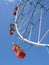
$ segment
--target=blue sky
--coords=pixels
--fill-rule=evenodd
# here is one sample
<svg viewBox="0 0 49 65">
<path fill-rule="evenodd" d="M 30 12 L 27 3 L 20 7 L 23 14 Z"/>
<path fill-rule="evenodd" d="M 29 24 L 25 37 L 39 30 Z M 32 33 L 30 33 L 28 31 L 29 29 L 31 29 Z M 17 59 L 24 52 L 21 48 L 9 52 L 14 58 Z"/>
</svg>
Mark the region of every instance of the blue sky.
<svg viewBox="0 0 49 65">
<path fill-rule="evenodd" d="M 16 57 L 14 52 L 12 50 L 12 42 L 15 41 L 16 41 L 17 36 L 15 33 L 13 36 L 10 36 L 9 31 L 9 27 L 10 23 L 14 21 L 14 19 L 13 21 L 14 17 L 12 13 L 13 13 L 15 7 L 18 2 L 18 0 L 0 0 L 0 65 L 26 65 L 24 64 L 29 65 L 49 65 L 49 55 L 47 51 L 46 47 L 37 47 L 35 46 L 31 47 L 30 45 L 31 48 L 27 48 L 29 49 L 26 48 L 30 46 L 29 45 L 30 44 L 25 44 L 23 41 L 19 41 L 18 39 L 17 43 L 18 41 L 20 45 L 21 44 L 24 43 L 24 45 L 22 45 L 22 49 L 23 47 L 25 51 L 26 49 L 26 57 L 23 59 L 22 60 Z M 42 29 L 41 36 L 42 38 L 42 36 L 49 28 L 49 10 L 43 19 Z M 49 32 L 48 34 L 42 42 L 49 43 Z M 36 27 L 33 34 L 36 35 L 34 33 L 38 32 L 37 31 Z M 35 39 L 36 38 L 32 39 L 35 40 Z M 35 37 L 34 35 L 33 37 Z M 37 27 L 38 29 L 38 26 Z"/>
</svg>

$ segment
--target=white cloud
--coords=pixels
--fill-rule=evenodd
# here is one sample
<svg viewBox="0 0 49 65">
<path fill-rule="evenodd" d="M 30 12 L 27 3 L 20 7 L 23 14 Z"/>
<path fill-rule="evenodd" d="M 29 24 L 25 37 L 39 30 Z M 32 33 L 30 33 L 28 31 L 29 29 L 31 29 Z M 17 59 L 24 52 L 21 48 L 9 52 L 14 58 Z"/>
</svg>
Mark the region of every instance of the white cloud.
<svg viewBox="0 0 49 65">
<path fill-rule="evenodd" d="M 14 2 L 16 0 L 5 0 L 3 1 L 10 2 Z"/>
<path fill-rule="evenodd" d="M 16 0 L 7 0 L 10 2 L 14 2 Z"/>
</svg>

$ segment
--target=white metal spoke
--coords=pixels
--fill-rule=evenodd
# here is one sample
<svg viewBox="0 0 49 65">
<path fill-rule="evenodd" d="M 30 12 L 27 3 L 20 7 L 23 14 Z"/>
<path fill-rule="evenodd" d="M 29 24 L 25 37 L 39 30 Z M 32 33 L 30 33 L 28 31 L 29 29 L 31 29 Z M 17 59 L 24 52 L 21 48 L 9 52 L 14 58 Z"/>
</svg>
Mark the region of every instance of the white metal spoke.
<svg viewBox="0 0 49 65">
<path fill-rule="evenodd" d="M 40 36 L 41 30 L 42 18 L 42 10 L 41 8 L 41 12 L 40 21 L 39 28 L 38 39 L 38 44 L 40 41 Z"/>
<path fill-rule="evenodd" d="M 29 37 L 29 41 L 30 40 L 32 32 L 32 27 L 34 26 L 31 25 Z"/>
<path fill-rule="evenodd" d="M 40 41 L 41 42 L 46 36 L 49 32 L 49 29 L 43 36 Z"/>
</svg>

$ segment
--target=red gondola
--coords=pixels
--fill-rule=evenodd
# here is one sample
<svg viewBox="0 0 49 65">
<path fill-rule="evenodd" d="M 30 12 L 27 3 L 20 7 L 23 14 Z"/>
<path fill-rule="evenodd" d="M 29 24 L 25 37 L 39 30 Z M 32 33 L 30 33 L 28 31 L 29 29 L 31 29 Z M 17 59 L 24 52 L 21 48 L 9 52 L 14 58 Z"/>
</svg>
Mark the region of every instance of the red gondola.
<svg viewBox="0 0 49 65">
<path fill-rule="evenodd" d="M 26 54 L 24 50 L 20 50 L 22 51 L 17 52 L 16 57 L 20 58 L 21 59 L 25 58 Z"/>
<path fill-rule="evenodd" d="M 17 7 L 16 5 L 15 10 L 18 11 L 19 9 L 18 5 Z"/>
<path fill-rule="evenodd" d="M 13 35 L 14 33 L 14 31 L 10 31 L 10 35 Z"/>
<path fill-rule="evenodd" d="M 15 44 L 14 43 L 12 50 L 16 52 L 19 52 L 21 49 L 19 45 Z"/>
<path fill-rule="evenodd" d="M 12 22 L 10 25 L 10 35 L 13 35 L 15 31 L 14 28 L 15 26 Z"/>
<path fill-rule="evenodd" d="M 10 28 L 10 35 L 13 35 L 15 31 L 14 28 Z"/>
<path fill-rule="evenodd" d="M 12 49 L 14 51 L 16 51 L 16 45 L 14 45 Z"/>
<path fill-rule="evenodd" d="M 14 28 L 15 26 L 12 22 L 10 25 L 10 28 Z"/>
<path fill-rule="evenodd" d="M 25 58 L 26 54 L 24 50 L 22 50 L 20 46 L 16 44 L 14 44 L 12 49 L 15 53 L 16 51 L 16 57 L 21 58 L 21 59 Z"/>
<path fill-rule="evenodd" d="M 16 11 L 14 11 L 13 15 L 16 16 Z"/>
</svg>

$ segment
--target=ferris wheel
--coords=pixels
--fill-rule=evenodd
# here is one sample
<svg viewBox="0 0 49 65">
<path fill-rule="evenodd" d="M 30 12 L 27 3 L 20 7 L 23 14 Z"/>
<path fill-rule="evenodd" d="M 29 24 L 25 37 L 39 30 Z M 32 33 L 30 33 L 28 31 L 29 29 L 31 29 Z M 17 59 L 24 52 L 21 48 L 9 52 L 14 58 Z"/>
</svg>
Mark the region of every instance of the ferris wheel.
<svg viewBox="0 0 49 65">
<path fill-rule="evenodd" d="M 49 43 L 45 44 L 47 43 L 42 43 L 43 39 L 45 38 L 48 33 L 49 35 L 49 27 L 48 29 L 42 37 L 43 38 L 40 38 L 41 34 L 41 30 L 43 21 L 42 21 L 44 17 L 44 15 L 45 17 L 48 11 L 49 13 L 49 6 L 48 8 L 49 4 L 49 0 L 20 0 L 18 4 L 15 9 L 14 13 L 13 13 L 15 17 L 15 21 L 14 19 L 15 22 L 12 23 L 14 23 L 13 27 L 15 25 L 16 32 L 18 35 L 20 40 L 21 38 L 21 41 L 28 42 L 26 43 L 38 46 L 44 46 L 42 47 L 46 46 L 44 47 L 49 47 Z M 38 30 L 38 35 L 37 33 L 38 37 L 37 42 L 36 42 L 32 40 L 33 36 L 32 38 L 33 31 L 36 27 L 39 23 Z M 13 29 L 13 31 L 14 31 L 14 30 Z M 13 33 L 13 32 L 12 31 L 12 33 Z"/>
<path fill-rule="evenodd" d="M 49 33 L 49 28 L 48 31 L 44 34 L 44 36 L 40 39 L 40 36 L 41 35 L 40 32 L 41 32 L 41 24 L 42 24 L 42 18 L 44 17 L 45 14 L 46 14 L 46 12 L 48 12 L 49 8 L 44 7 L 43 3 L 41 2 L 45 0 L 38 0 L 38 1 L 36 0 L 36 3 L 34 4 L 34 1 L 31 1 L 31 0 L 24 0 L 20 2 L 20 4 L 18 6 L 19 7 L 19 11 L 17 12 L 17 15 L 15 16 L 15 27 L 16 27 L 16 31 L 20 37 L 24 41 L 31 44 L 39 45 L 39 46 L 49 46 L 49 44 L 44 44 L 44 43 L 41 43 L 42 40 L 44 39 L 47 34 Z M 31 38 L 31 35 L 33 31 L 32 31 L 34 27 L 40 22 L 40 24 L 39 24 L 39 34 L 38 34 L 38 39 L 37 42 L 34 42 L 29 39 Z M 34 24 L 34 20 L 33 17 L 35 17 L 37 14 L 39 17 L 37 19 L 35 23 L 37 23 L 37 24 Z M 27 34 L 28 33 L 28 40 L 27 37 L 25 37 Z M 46 2 L 45 5 L 48 3 Z M 23 36 L 24 33 L 24 36 Z M 44 9 L 44 11 L 43 10 Z M 46 11 L 44 12 L 44 11 Z M 28 29 L 28 28 L 30 28 Z M 48 1 L 48 0 L 47 0 Z M 38 6 L 39 6 L 39 7 Z M 30 30 L 29 29 L 30 29 Z M 29 31 L 28 31 L 29 30 Z M 26 35 L 25 34 L 26 34 Z"/>
</svg>

